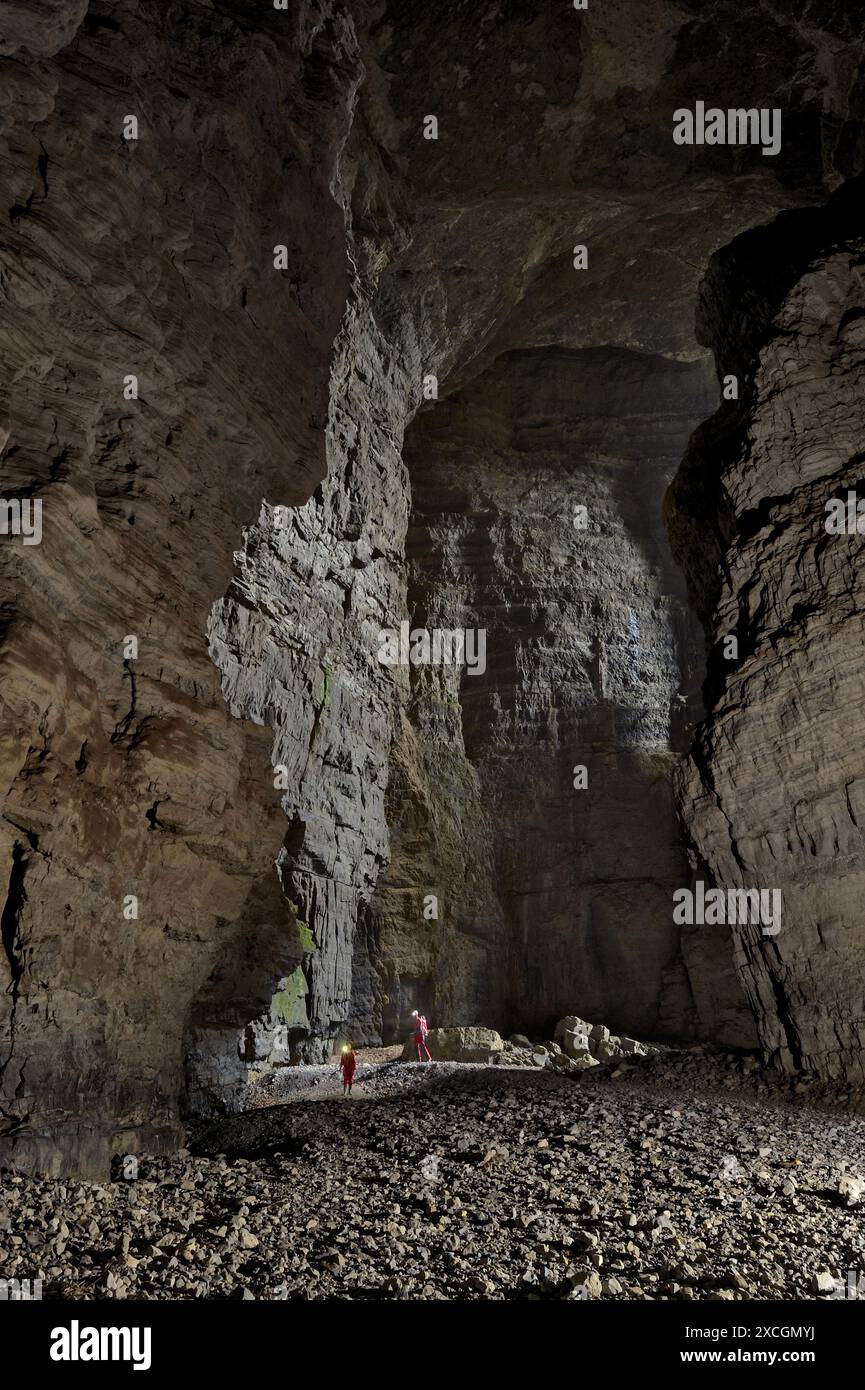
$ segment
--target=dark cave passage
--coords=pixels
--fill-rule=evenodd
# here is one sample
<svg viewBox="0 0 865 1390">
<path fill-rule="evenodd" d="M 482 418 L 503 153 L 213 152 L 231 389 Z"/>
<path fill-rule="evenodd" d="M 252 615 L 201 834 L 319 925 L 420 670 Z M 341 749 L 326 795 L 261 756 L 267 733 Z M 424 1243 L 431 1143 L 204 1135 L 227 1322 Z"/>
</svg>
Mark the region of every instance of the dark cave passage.
<svg viewBox="0 0 865 1390">
<path fill-rule="evenodd" d="M 854 0 L 735 7 L 726 0 L 474 5 L 467 0 L 172 3 L 157 24 L 139 4 L 14 3 L 0 45 L 11 81 L 5 168 L 13 217 L 2 228 L 3 507 L 44 501 L 44 535 L 1 535 L 0 696 L 7 946 L 0 954 L 0 1159 L 23 1169 L 104 1173 L 113 1151 L 178 1146 L 187 1113 L 243 1103 L 250 1084 L 290 1062 L 323 1063 L 349 1031 L 360 1043 L 404 1038 L 410 1013 L 543 1035 L 571 1010 L 647 1038 L 758 1044 L 772 1064 L 844 1084 L 865 1081 L 861 903 L 865 888 L 865 580 L 857 530 L 830 536 L 824 508 L 862 493 L 865 383 L 862 14 Z M 670 898 L 696 869 L 710 884 L 782 894 L 782 929 L 675 927 Z M 383 665 L 379 635 L 403 625 L 485 636 L 477 667 Z M 748 112 L 727 143 L 679 142 L 677 111 Z M 772 157 L 745 135 L 752 114 L 778 117 Z M 728 373 L 741 390 L 717 410 Z M 118 92 L 138 126 L 121 128 Z M 15 865 L 29 843 L 25 893 Z M 424 405 L 431 376 L 442 401 Z"/>
<path fill-rule="evenodd" d="M 771 338 L 771 320 L 804 272 L 814 247 L 844 247 L 850 278 L 837 331 L 855 339 L 860 318 L 848 301 L 858 281 L 849 189 L 824 209 L 789 214 L 736 240 L 712 258 L 699 303 L 699 333 L 716 354 L 687 361 L 615 347 L 520 349 L 503 354 L 464 387 L 416 412 L 398 452 L 398 399 L 390 427 L 378 420 L 365 441 L 333 440 L 345 458 L 278 539 L 264 531 L 250 543 L 241 586 L 247 596 L 274 590 L 273 561 L 279 562 L 284 689 L 294 691 L 300 718 L 281 714 L 275 755 L 300 774 L 291 830 L 279 855 L 279 889 L 251 897 L 244 930 L 201 995 L 188 1030 L 187 1063 L 193 1109 L 286 1062 L 321 1060 L 341 1036 L 370 1045 L 404 1040 L 412 1008 L 429 1012 L 440 1026 L 478 1024 L 541 1036 L 572 1011 L 639 1038 L 754 1047 L 807 1064 L 796 1020 L 806 998 L 785 964 L 799 949 L 719 927 L 678 927 L 672 922 L 672 893 L 692 881 L 687 851 L 712 883 L 756 883 L 756 864 L 702 849 L 695 778 L 709 776 L 712 706 L 724 699 L 729 670 L 718 658 L 718 631 L 739 633 L 745 665 L 760 651 L 741 600 L 718 620 L 720 555 L 738 529 L 746 546 L 770 523 L 779 499 L 735 495 L 724 480 L 761 398 L 747 363 Z M 373 658 L 382 620 L 416 629 L 483 633 L 482 662 L 409 665 L 396 679 Z M 231 680 L 245 702 L 263 693 L 260 635 L 238 639 Z M 741 399 L 718 408 L 718 379 L 728 366 L 739 374 Z M 361 691 L 376 718 L 357 715 Z"/>
<path fill-rule="evenodd" d="M 703 642 L 663 527 L 660 506 L 692 429 L 716 404 L 716 387 L 705 359 L 689 364 L 617 349 L 543 350 L 508 353 L 463 391 L 421 411 L 407 433 L 404 454 L 411 480 L 412 509 L 407 537 L 408 609 L 413 629 L 479 629 L 486 633 L 486 669 L 415 666 L 402 737 L 395 743 L 388 800 L 391 859 L 373 897 L 375 971 L 355 952 L 366 993 L 354 991 L 364 1035 L 392 1041 L 390 997 L 424 1002 L 442 1024 L 486 1022 L 503 1029 L 540 1032 L 571 1011 L 644 1037 L 714 1037 L 745 1046 L 754 1039 L 727 939 L 717 933 L 683 934 L 671 922 L 671 892 L 690 878 L 670 785 L 673 766 L 701 712 Z M 419 905 L 432 893 L 439 918 L 423 922 Z M 588 787 L 573 785 L 580 766 L 587 768 Z M 377 971 L 380 1005 L 367 986 Z"/>
<path fill-rule="evenodd" d="M 266 1301 L 277 1338 L 339 1300 L 354 1375 L 375 1304 L 485 1301 L 606 1303 L 616 1370 L 689 1362 L 829 1363 L 844 1344 L 803 1301 L 865 1298 L 865 80 L 863 0 L 6 0 L 0 7 L 0 167 L 9 216 L 0 220 L 0 943 L 0 1301 L 43 1301 L 33 1357 L 58 1361 L 222 1373 L 226 1339 Z"/>
</svg>

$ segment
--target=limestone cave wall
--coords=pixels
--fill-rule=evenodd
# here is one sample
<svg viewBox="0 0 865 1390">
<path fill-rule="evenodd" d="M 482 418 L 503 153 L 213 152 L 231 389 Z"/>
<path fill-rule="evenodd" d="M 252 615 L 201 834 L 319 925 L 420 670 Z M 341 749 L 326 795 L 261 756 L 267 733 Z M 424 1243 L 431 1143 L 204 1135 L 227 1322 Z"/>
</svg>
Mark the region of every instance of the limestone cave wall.
<svg viewBox="0 0 865 1390">
<path fill-rule="evenodd" d="M 615 349 L 533 350 L 505 354 L 467 389 L 418 414 L 403 448 L 413 494 L 408 539 L 408 611 L 413 629 L 471 628 L 485 633 L 485 669 L 421 666 L 412 669 L 392 758 L 388 816 L 391 856 L 373 900 L 370 969 L 356 969 L 354 1028 L 392 1041 L 416 1004 L 448 1023 L 484 1018 L 499 1027 L 544 1031 L 569 1010 L 653 1037 L 712 1037 L 747 1046 L 754 1036 L 724 930 L 683 932 L 671 920 L 672 891 L 689 876 L 672 793 L 672 771 L 702 708 L 703 644 L 661 522 L 661 501 L 695 422 L 715 404 L 715 383 L 707 366 Z M 575 771 L 583 766 L 589 785 L 575 789 Z M 423 912 L 429 894 L 436 898 L 436 917 Z"/>
<path fill-rule="evenodd" d="M 786 214 L 770 225 L 744 234 L 714 257 L 703 288 L 699 329 L 724 370 L 740 374 L 741 398 L 721 408 L 696 434 L 668 500 L 671 534 L 705 624 L 708 650 L 707 715 L 678 774 L 678 795 L 695 862 L 721 884 L 781 890 L 783 914 L 778 932 L 768 936 L 755 927 L 734 928 L 737 964 L 765 1052 L 787 1068 L 858 1081 L 862 1079 L 863 978 L 860 904 L 863 887 L 863 755 L 860 735 L 864 634 L 860 535 L 827 530 L 827 503 L 862 491 L 863 372 L 865 368 L 865 262 L 861 214 L 862 182 L 845 184 L 823 209 Z M 739 645 L 734 659 L 725 657 L 725 638 L 733 634 Z"/>
<path fill-rule="evenodd" d="M 686 863 L 727 878 L 750 836 L 796 881 L 802 930 L 784 945 L 736 944 L 739 980 L 768 1050 L 846 1073 L 856 1072 L 855 925 L 856 749 L 830 718 L 727 707 L 711 644 L 744 592 L 767 581 L 758 546 L 771 498 L 799 517 L 799 438 L 772 393 L 818 347 L 812 446 L 828 417 L 835 439 L 855 436 L 856 274 L 850 246 L 810 263 L 811 214 L 784 225 L 803 257 L 772 312 L 788 313 L 763 367 L 763 282 L 741 302 L 722 288 L 724 257 L 711 263 L 700 342 L 693 331 L 698 287 L 714 253 L 787 209 L 819 208 L 863 160 L 859 4 L 744 9 L 725 0 L 607 0 L 583 14 L 552 0 L 499 3 L 300 0 L 287 10 L 242 0 L 145 0 L 11 0 L 0 17 L 2 497 L 43 501 L 42 544 L 0 537 L 0 753 L 5 894 L 0 935 L 0 1159 L 23 1167 L 103 1173 L 111 1152 L 177 1144 L 185 1107 L 224 1103 L 251 1072 L 288 1057 L 319 1057 L 346 1026 L 389 1035 L 416 991 L 430 991 L 445 1019 L 480 1012 L 540 1022 L 568 1002 L 665 1034 L 745 1037 L 737 984 L 708 937 L 674 940 L 661 900 Z M 726 433 L 704 432 L 673 496 L 670 529 L 695 609 L 709 629 L 707 715 L 682 776 L 677 839 L 668 785 L 699 710 L 699 645 L 655 510 L 690 429 L 712 411 L 704 363 L 718 345 L 750 383 L 735 428 L 760 428 L 765 457 L 727 489 Z M 376 632 L 416 613 L 454 618 L 452 608 L 490 621 L 490 668 L 473 686 L 376 663 Z M 782 152 L 674 146 L 670 112 L 696 99 L 784 108 Z M 801 688 L 779 682 L 767 658 L 823 598 L 789 545 L 772 560 L 803 585 L 780 640 L 771 625 L 772 592 L 746 624 L 760 649 L 766 701 Z M 804 779 L 800 840 L 789 839 L 790 807 L 751 825 L 765 800 L 718 751 L 733 721 L 745 759 Z M 575 487 L 587 491 L 602 527 L 578 548 L 566 523 Z M 607 770 L 594 818 L 566 774 L 577 761 Z M 428 882 L 444 903 L 435 944 L 411 903 Z M 858 657 L 843 645 L 831 682 L 852 709 Z M 850 595 L 854 574 L 836 550 L 838 605 L 826 608 L 826 641 Z M 816 727 L 834 746 L 812 784 L 801 770 Z M 427 375 L 437 377 L 440 401 L 415 419 Z M 786 753 L 767 758 L 762 742 L 791 731 Z M 791 478 L 771 482 L 779 437 Z M 823 829 L 837 822 L 841 877 Z M 574 270 L 574 245 L 588 247 L 587 269 Z M 808 846 L 809 884 L 793 865 Z M 723 571 L 732 544 L 742 570 Z"/>
</svg>

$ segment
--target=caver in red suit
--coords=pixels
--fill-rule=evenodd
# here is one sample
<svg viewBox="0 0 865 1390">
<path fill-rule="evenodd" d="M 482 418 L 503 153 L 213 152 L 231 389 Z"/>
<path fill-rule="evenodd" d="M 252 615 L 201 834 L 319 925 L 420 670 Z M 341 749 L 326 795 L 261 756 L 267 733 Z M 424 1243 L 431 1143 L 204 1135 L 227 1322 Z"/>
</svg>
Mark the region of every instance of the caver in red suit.
<svg viewBox="0 0 865 1390">
<path fill-rule="evenodd" d="M 415 1030 L 414 1039 L 417 1050 L 418 1061 L 422 1061 L 421 1050 L 426 1054 L 426 1060 L 431 1061 L 431 1056 L 426 1043 L 426 1038 L 429 1030 L 427 1021 L 425 1017 L 414 1010 L 412 1016 L 415 1021 Z"/>
</svg>

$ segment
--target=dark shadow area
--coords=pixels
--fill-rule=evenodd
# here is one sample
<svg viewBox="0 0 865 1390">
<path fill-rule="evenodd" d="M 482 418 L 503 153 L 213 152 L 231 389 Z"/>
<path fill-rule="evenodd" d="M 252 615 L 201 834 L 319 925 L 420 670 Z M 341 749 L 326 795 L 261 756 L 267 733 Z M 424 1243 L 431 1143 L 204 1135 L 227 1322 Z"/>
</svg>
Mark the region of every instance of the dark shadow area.
<svg viewBox="0 0 865 1390">
<path fill-rule="evenodd" d="M 707 362 L 684 363 L 613 349 L 513 351 L 464 390 L 420 412 L 406 435 L 404 455 L 411 476 L 412 508 L 407 541 L 409 614 L 412 627 L 485 633 L 485 663 L 411 667 L 410 727 L 395 746 L 389 790 L 391 862 L 372 901 L 381 974 L 399 981 L 401 995 L 417 998 L 406 982 L 423 983 L 425 1003 L 441 1024 L 476 1023 L 540 1033 L 572 1011 L 644 1038 L 714 1037 L 747 1046 L 752 1040 L 725 939 L 703 939 L 697 964 L 724 998 L 722 1011 L 686 968 L 672 917 L 672 891 L 690 878 L 670 787 L 675 759 L 689 746 L 704 672 L 702 639 L 662 523 L 661 504 L 692 430 L 718 399 Z M 442 909 L 425 934 L 409 917 L 430 893 Z M 381 1035 L 390 1042 L 388 1003 L 380 1014 Z M 575 786 L 584 767 L 587 786 Z"/>
</svg>

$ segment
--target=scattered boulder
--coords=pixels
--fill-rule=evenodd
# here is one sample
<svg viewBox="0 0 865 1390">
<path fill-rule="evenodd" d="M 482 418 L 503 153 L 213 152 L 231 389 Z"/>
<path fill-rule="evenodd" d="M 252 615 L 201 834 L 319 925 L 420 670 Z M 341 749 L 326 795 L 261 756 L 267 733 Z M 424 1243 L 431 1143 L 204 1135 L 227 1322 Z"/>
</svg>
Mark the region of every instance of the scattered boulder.
<svg viewBox="0 0 865 1390">
<path fill-rule="evenodd" d="M 621 1056 L 620 1039 L 609 1034 L 607 1029 L 602 1030 L 606 1036 L 601 1036 L 593 1041 L 593 1052 L 596 1059 L 601 1063 L 615 1061 Z"/>
<path fill-rule="evenodd" d="M 533 1042 L 525 1034 L 513 1033 L 506 1042 L 495 1030 L 481 1026 L 441 1028 L 430 1030 L 427 1041 L 432 1060 L 469 1063 L 500 1063 L 507 1066 L 527 1066 L 541 1069 L 553 1067 L 563 1073 L 586 1070 L 600 1064 L 612 1064 L 630 1058 L 657 1053 L 658 1048 L 633 1038 L 613 1035 L 605 1024 L 594 1024 L 575 1015 L 568 1015 L 555 1025 L 554 1040 Z M 402 1059 L 408 1061 L 417 1060 L 414 1040 L 408 1040 L 403 1048 Z"/>
<path fill-rule="evenodd" d="M 567 1031 L 589 1034 L 592 1027 L 591 1024 L 576 1016 L 567 1016 L 559 1021 L 554 1031 L 554 1037 L 556 1041 L 561 1042 L 563 1034 Z"/>
<path fill-rule="evenodd" d="M 563 1050 L 570 1058 L 577 1059 L 591 1054 L 590 1041 L 588 1033 L 569 1029 L 560 1034 Z"/>
<path fill-rule="evenodd" d="M 838 1194 L 843 1204 L 847 1206 L 854 1206 L 859 1205 L 865 1192 L 865 1182 L 860 1178 L 845 1171 L 840 1177 L 838 1183 Z"/>
<path fill-rule="evenodd" d="M 432 1028 L 427 1037 L 427 1046 L 434 1061 L 481 1063 L 494 1063 L 504 1050 L 505 1043 L 497 1031 L 484 1027 Z M 402 1060 L 413 1060 L 417 1057 L 414 1041 L 410 1038 L 405 1044 L 402 1055 Z"/>
<path fill-rule="evenodd" d="M 590 1059 L 591 1064 L 610 1064 L 629 1058 L 656 1054 L 662 1049 L 630 1037 L 620 1037 L 611 1033 L 605 1024 L 593 1024 L 575 1015 L 569 1015 L 558 1021 L 555 1030 L 555 1037 L 561 1044 L 566 1054 L 573 1060 L 580 1063 L 579 1069 L 585 1069 L 585 1058 Z"/>
</svg>

